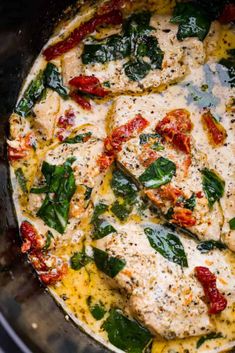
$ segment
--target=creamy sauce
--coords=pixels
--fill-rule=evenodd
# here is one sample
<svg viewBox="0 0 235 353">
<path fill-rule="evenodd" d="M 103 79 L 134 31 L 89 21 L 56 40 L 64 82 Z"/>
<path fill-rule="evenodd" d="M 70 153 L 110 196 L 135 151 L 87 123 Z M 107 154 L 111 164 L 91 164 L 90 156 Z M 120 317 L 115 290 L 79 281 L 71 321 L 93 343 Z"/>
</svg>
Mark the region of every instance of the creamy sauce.
<svg viewBox="0 0 235 353">
<path fill-rule="evenodd" d="M 92 239 L 92 227 L 90 223 L 95 205 L 100 202 L 111 205 L 116 199 L 110 184 L 113 170 L 112 166 L 107 172 L 100 172 L 96 164 L 97 157 L 102 151 L 104 139 L 113 128 L 123 125 L 140 112 L 150 123 L 150 127 L 156 126 L 156 116 L 163 118 L 168 111 L 179 108 L 185 108 L 190 111 L 193 124 L 192 134 L 196 148 L 205 154 L 210 168 L 216 170 L 226 182 L 225 196 L 220 200 L 223 211 L 223 223 L 221 227 L 221 236 L 214 238 L 224 242 L 235 251 L 235 241 L 229 229 L 229 220 L 234 217 L 234 198 L 230 197 L 234 191 L 235 176 L 231 164 L 234 159 L 234 102 L 232 108 L 230 102 L 235 96 L 234 88 L 222 85 L 217 74 L 221 68 L 215 63 L 227 56 L 227 50 L 235 47 L 235 34 L 234 27 L 227 25 L 220 28 L 215 34 L 211 33 L 211 38 L 218 43 L 207 52 L 200 42 L 193 53 L 190 48 L 191 43 L 187 38 L 188 48 L 183 54 L 180 42 L 177 49 L 184 59 L 184 70 L 172 79 L 162 79 L 156 87 L 150 82 L 159 80 L 159 73 L 153 71 L 141 88 L 138 84 L 129 83 L 122 73 L 119 77 L 115 71 L 123 62 L 112 62 L 108 65 L 80 67 L 81 47 L 76 48 L 52 61 L 59 69 L 65 83 L 81 73 L 98 76 L 102 82 L 113 79 L 114 97 L 92 101 L 92 111 L 87 111 L 83 109 L 71 99 L 64 100 L 55 92 L 48 92 L 41 102 L 36 103 L 34 110 L 36 117 L 30 115 L 27 119 L 14 113 L 11 118 L 11 139 L 8 144 L 13 148 L 18 148 L 20 144 L 19 137 L 33 132 L 37 148 L 28 150 L 26 158 L 15 160 L 11 165 L 11 178 L 14 192 L 13 196 L 19 224 L 26 220 L 33 224 L 39 233 L 44 235 L 50 230 L 54 236 L 49 252 L 49 260 L 55 258 L 70 264 L 70 258 L 75 252 L 79 252 L 85 247 L 87 255 L 92 256 L 92 246 L 98 246 L 99 242 Z M 109 282 L 106 275 L 97 269 L 93 261 L 77 271 L 70 268 L 62 280 L 53 286 L 49 286 L 50 292 L 74 321 L 88 333 L 114 351 L 121 351 L 109 343 L 107 333 L 102 326 L 107 318 L 110 308 L 120 308 L 127 316 L 132 317 L 127 293 Z M 16 178 L 15 171 L 21 168 L 25 178 L 27 191 L 41 184 L 42 176 L 40 172 L 42 163 L 46 161 L 53 165 L 62 165 L 70 156 L 75 156 L 76 160 L 73 166 L 77 189 L 70 205 L 70 217 L 66 230 L 63 235 L 48 226 L 36 214 L 45 197 L 41 194 L 33 194 L 23 191 Z M 189 338 L 168 340 L 154 338 L 150 353 L 217 353 L 227 351 L 235 346 L 235 291 L 228 300 L 227 310 L 211 319 L 215 332 L 222 334 L 219 338 L 207 340 L 197 349 L 198 336 Z M 200 119 L 202 111 L 199 99 L 206 96 L 212 102 L 210 108 L 213 115 L 220 120 L 227 133 L 226 144 L 215 148 L 211 147 Z M 121 222 L 110 212 L 106 213 L 106 217 L 111 225 L 119 232 L 125 231 L 135 233 L 135 227 L 146 223 L 157 224 L 161 221 L 151 209 L 142 209 L 139 195 L 126 223 Z M 73 125 L 69 126 L 66 137 L 72 137 L 82 132 L 92 132 L 92 138 L 82 145 L 70 145 L 60 142 L 57 137 L 61 129 L 55 122 L 69 111 L 73 111 L 74 117 Z M 56 33 L 49 41 L 46 46 L 66 37 L 74 28 L 94 15 L 96 8 L 85 5 L 82 11 L 72 20 L 60 26 Z M 147 7 L 157 13 L 157 19 L 153 16 L 151 25 L 162 26 L 168 21 L 175 5 L 174 1 L 147 1 Z M 24 84 L 19 100 L 31 81 L 47 64 L 41 53 Z M 232 289 L 235 283 L 235 257 L 232 251 L 224 250 L 222 257 L 229 265 L 229 278 Z M 88 297 L 95 298 L 96 303 L 102 303 L 105 309 L 105 315 L 98 321 L 92 316 L 88 303 Z M 84 192 L 81 185 L 93 188 L 90 202 L 80 213 L 78 205 Z M 199 52 L 208 57 L 208 63 L 203 58 L 202 63 L 191 58 Z M 113 29 L 103 29 L 95 33 L 95 38 L 102 38 Z M 137 1 L 131 10 L 142 10 L 143 1 Z M 143 88 L 149 88 L 149 83 L 155 89 L 150 92 L 142 92 Z M 223 277 L 217 287 L 224 290 Z M 213 263 L 213 251 L 206 260 Z M 156 36 L 162 44 L 165 37 L 161 38 Z M 160 21 L 158 17 L 167 16 Z M 194 258 L 196 266 L 198 260 Z M 124 11 L 128 12 L 128 6 Z"/>
</svg>

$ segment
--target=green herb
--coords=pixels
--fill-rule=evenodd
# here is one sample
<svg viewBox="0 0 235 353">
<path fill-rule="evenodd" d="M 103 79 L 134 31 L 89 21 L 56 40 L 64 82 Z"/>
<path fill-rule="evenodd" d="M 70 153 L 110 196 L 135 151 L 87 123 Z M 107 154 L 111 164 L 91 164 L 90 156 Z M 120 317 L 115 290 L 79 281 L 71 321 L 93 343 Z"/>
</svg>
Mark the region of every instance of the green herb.
<svg viewBox="0 0 235 353">
<path fill-rule="evenodd" d="M 193 193 L 191 197 L 188 199 L 184 200 L 184 207 L 192 211 L 193 211 L 196 205 L 196 197 L 194 193 Z"/>
<path fill-rule="evenodd" d="M 95 239 L 100 239 L 114 232 L 116 232 L 115 228 L 107 221 L 103 219 L 97 219 L 93 222 L 94 226 L 94 230 L 92 236 Z"/>
<path fill-rule="evenodd" d="M 85 249 L 83 249 L 83 250 L 79 252 L 75 252 L 70 259 L 70 264 L 72 269 L 77 270 L 79 270 L 84 267 L 89 263 L 93 261 L 93 259 L 85 253 Z"/>
<path fill-rule="evenodd" d="M 84 185 L 86 189 L 85 193 L 84 198 L 85 201 L 89 200 L 91 197 L 92 192 L 93 188 L 87 187 L 89 186 Z"/>
<path fill-rule="evenodd" d="M 220 333 L 217 333 L 213 332 L 205 336 L 200 337 L 200 338 L 197 342 L 196 347 L 197 349 L 201 347 L 205 342 L 205 341 L 219 338 L 221 338 L 224 336 Z"/>
<path fill-rule="evenodd" d="M 104 305 L 100 300 L 98 303 L 93 304 L 93 301 L 91 296 L 90 295 L 87 299 L 87 304 L 92 315 L 97 321 L 101 320 L 104 316 L 106 312 Z"/>
<path fill-rule="evenodd" d="M 130 40 L 128 37 L 124 37 L 117 35 L 113 35 L 107 39 L 100 42 L 96 42 L 89 44 L 85 44 L 82 56 L 82 60 L 83 64 L 101 63 L 103 64 L 110 61 L 115 60 L 122 59 L 130 55 Z"/>
<path fill-rule="evenodd" d="M 206 241 L 200 242 L 197 248 L 201 253 L 208 253 L 210 251 L 215 249 L 216 248 L 220 250 L 223 250 L 227 248 L 225 244 L 224 244 L 219 241 L 211 240 Z"/>
<path fill-rule="evenodd" d="M 105 203 L 100 203 L 95 206 L 95 207 L 91 221 L 91 223 L 93 223 L 97 220 L 99 216 L 106 212 L 108 209 L 108 205 L 104 204 Z"/>
<path fill-rule="evenodd" d="M 171 22 L 179 25 L 177 36 L 177 40 L 182 40 L 189 37 L 198 37 L 199 40 L 203 41 L 210 29 L 211 21 L 208 17 L 207 13 L 199 6 L 193 2 L 189 2 L 185 3 L 177 3 L 173 13 L 173 17 L 171 18 Z"/>
<path fill-rule="evenodd" d="M 44 77 L 45 87 L 47 87 L 57 92 L 63 99 L 67 99 L 68 97 L 68 89 L 65 87 L 64 87 L 61 75 L 59 72 L 58 68 L 53 64 L 52 63 L 48 63 L 44 72 Z"/>
<path fill-rule="evenodd" d="M 209 207 L 211 208 L 216 201 L 220 201 L 218 200 L 223 196 L 225 187 L 225 182 L 215 173 L 211 170 L 204 168 L 201 172 L 203 176 L 202 178 L 203 188 L 203 189 L 208 200 Z"/>
<path fill-rule="evenodd" d="M 231 230 L 235 230 L 235 217 L 230 220 L 229 221 L 229 225 Z"/>
<path fill-rule="evenodd" d="M 172 179 L 176 172 L 176 164 L 171 161 L 163 157 L 160 157 L 147 168 L 143 174 L 139 177 L 139 181 L 146 187 L 149 188 L 157 188 L 161 186 L 162 185 L 169 183 Z"/>
<path fill-rule="evenodd" d="M 45 178 L 47 186 L 47 194 L 45 199 L 37 214 L 49 227 L 53 228 L 62 234 L 65 231 L 68 221 L 70 202 L 76 190 L 75 179 L 72 168 L 71 169 L 71 164 L 74 159 L 69 159 L 62 165 L 57 166 L 55 165 L 51 165 L 44 161 L 42 167 L 42 172 Z"/>
<path fill-rule="evenodd" d="M 126 201 L 127 202 L 120 203 L 119 201 L 115 201 L 112 205 L 111 210 L 114 215 L 121 221 L 125 221 L 128 217 L 131 212 L 132 212 L 133 208 L 133 206 Z"/>
<path fill-rule="evenodd" d="M 34 80 L 33 79 L 24 93 L 15 110 L 16 113 L 23 117 L 27 117 L 28 116 L 32 113 L 32 109 L 34 105 L 42 96 L 44 89 L 45 89 L 43 77 L 43 73 L 41 71 Z"/>
<path fill-rule="evenodd" d="M 44 246 L 43 250 L 48 250 L 50 248 L 51 244 L 52 238 L 54 238 L 54 236 L 51 231 L 48 231 L 47 233 L 45 246 Z"/>
<path fill-rule="evenodd" d="M 169 233 L 168 229 L 160 225 L 156 225 L 144 229 L 145 233 L 147 236 L 151 246 L 164 257 L 170 261 L 179 265 L 183 267 L 188 267 L 187 257 L 182 244 L 178 236 L 173 233 Z"/>
<path fill-rule="evenodd" d="M 24 174 L 22 170 L 22 168 L 18 168 L 15 172 L 16 177 L 18 182 L 20 186 L 22 191 L 25 192 L 27 192 L 27 181 Z"/>
<path fill-rule="evenodd" d="M 120 197 L 131 199 L 136 197 L 138 189 L 136 185 L 131 179 L 131 178 L 127 176 L 121 171 L 117 169 L 113 172 L 111 183 L 110 184 L 113 191 L 116 196 L 122 196 Z"/>
<path fill-rule="evenodd" d="M 105 81 L 104 83 L 103 81 L 103 86 L 108 87 L 106 88 L 111 88 L 111 85 L 109 81 Z"/>
<path fill-rule="evenodd" d="M 31 188 L 30 193 L 36 194 L 47 193 L 48 191 L 48 186 L 44 186 L 40 187 L 35 187 Z"/>
<path fill-rule="evenodd" d="M 126 75 L 130 80 L 135 81 L 139 81 L 143 79 L 149 72 L 151 69 L 151 68 L 150 64 L 141 60 L 133 60 L 135 61 L 130 61 L 125 64 L 124 66 L 124 70 Z"/>
<path fill-rule="evenodd" d="M 116 309 L 112 309 L 109 316 L 102 326 L 108 334 L 109 341 L 115 346 L 124 351 L 130 353 L 142 353 L 147 346 L 150 342 L 152 338 L 151 334 L 147 329 L 143 327 L 137 322 L 129 319 L 123 315 Z"/>
<path fill-rule="evenodd" d="M 151 69 L 161 69 L 164 54 L 159 47 L 157 39 L 149 34 L 155 29 L 149 26 L 150 18 L 150 12 L 135 13 L 126 20 L 123 26 L 124 35 L 114 35 L 104 40 L 91 43 L 84 45 L 84 50 L 82 56 L 82 60 L 83 64 L 101 63 L 103 64 L 110 61 L 130 57 L 130 59 L 124 66 L 124 70 L 126 74 L 131 80 L 138 81 L 144 78 L 148 74 Z M 147 56 L 150 62 L 143 61 Z"/>
<path fill-rule="evenodd" d="M 153 140 L 161 138 L 160 137 L 160 135 L 156 133 L 157 134 L 150 133 L 146 133 L 144 134 L 140 134 L 139 138 L 141 146 L 142 144 L 146 144 L 153 139 Z"/>
<path fill-rule="evenodd" d="M 202 0 L 196 0 L 196 1 L 198 4 L 200 6 L 205 10 L 207 14 L 211 19 L 212 20 L 214 20 L 218 18 L 222 12 L 225 5 L 225 4 L 229 2 L 228 0 L 206 0 L 208 1 Z"/>
<path fill-rule="evenodd" d="M 67 138 L 62 142 L 64 143 L 71 144 L 82 143 L 86 141 L 90 138 L 92 134 L 91 132 L 87 132 L 87 133 L 80 134 L 72 138 Z"/>
<path fill-rule="evenodd" d="M 127 262 L 123 259 L 118 258 L 111 256 L 109 256 L 108 253 L 97 248 L 93 248 L 94 252 L 94 260 L 96 265 L 99 270 L 103 272 L 108 276 L 112 278 L 113 278 L 125 267 L 126 263 Z"/>
<path fill-rule="evenodd" d="M 165 215 L 164 216 L 167 220 L 171 220 L 174 213 L 174 208 L 172 207 L 170 207 L 167 211 Z"/>
</svg>

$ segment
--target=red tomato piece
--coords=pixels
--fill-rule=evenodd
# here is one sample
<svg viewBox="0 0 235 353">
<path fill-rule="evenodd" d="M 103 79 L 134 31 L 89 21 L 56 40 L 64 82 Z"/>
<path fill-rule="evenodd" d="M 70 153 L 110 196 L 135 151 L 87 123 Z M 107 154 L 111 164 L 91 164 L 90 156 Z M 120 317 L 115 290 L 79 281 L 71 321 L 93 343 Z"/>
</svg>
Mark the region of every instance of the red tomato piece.
<svg viewBox="0 0 235 353">
<path fill-rule="evenodd" d="M 207 300 L 208 300 L 210 305 L 209 314 L 217 314 L 225 309 L 227 305 L 227 301 L 225 297 L 220 293 L 216 285 L 216 277 L 207 267 L 199 266 L 195 268 L 195 274 L 198 280 L 201 284 L 204 290 L 205 295 Z"/>
<path fill-rule="evenodd" d="M 41 250 L 44 245 L 44 241 L 41 235 L 39 235 L 37 231 L 33 225 L 27 221 L 23 221 L 21 224 L 20 229 L 20 233 L 24 243 L 23 244 L 21 248 L 21 251 L 24 253 L 31 250 Z"/>
<path fill-rule="evenodd" d="M 204 129 L 206 130 L 208 134 L 209 140 L 213 145 L 217 146 L 223 144 L 227 136 L 226 130 L 224 128 L 213 116 L 209 110 L 203 114 L 202 117 L 202 121 Z"/>
<path fill-rule="evenodd" d="M 65 39 L 55 44 L 50 46 L 44 50 L 43 54 L 48 62 L 49 61 L 67 52 L 72 49 L 76 46 L 88 35 L 94 32 L 98 26 L 103 25 L 115 25 L 122 24 L 123 20 L 121 12 L 117 10 L 114 10 L 107 13 L 101 15 L 97 15 L 92 18 L 88 21 L 84 23 L 77 28 Z"/>
<path fill-rule="evenodd" d="M 65 110 L 65 115 L 60 117 L 58 120 L 58 121 L 57 125 L 62 128 L 65 129 L 69 127 L 69 126 L 73 126 L 74 125 L 75 115 L 73 111 L 69 110 L 67 110 L 66 112 Z"/>
<path fill-rule="evenodd" d="M 102 155 L 100 155 L 97 161 L 98 166 L 99 166 L 101 171 L 107 170 L 106 169 L 110 166 L 111 166 L 114 161 L 115 156 L 113 154 L 109 154 L 104 152 Z"/>
<path fill-rule="evenodd" d="M 114 154 L 115 153 L 121 150 L 122 144 L 132 138 L 134 134 L 142 132 L 149 124 L 149 122 L 139 114 L 136 117 L 127 123 L 115 129 L 114 130 L 110 136 L 106 138 L 104 143 L 107 151 L 114 151 Z"/>
<path fill-rule="evenodd" d="M 68 265 L 64 263 L 60 269 L 54 269 L 48 272 L 40 274 L 40 276 L 39 276 L 42 282 L 47 285 L 53 285 L 55 284 L 62 279 L 67 272 L 68 270 Z"/>
<path fill-rule="evenodd" d="M 235 21 L 235 4 L 231 3 L 227 4 L 226 4 L 222 13 L 219 18 L 219 22 L 221 22 L 223 24 L 229 23 L 230 22 Z"/>
<path fill-rule="evenodd" d="M 77 93 L 76 92 L 72 92 L 70 95 L 73 100 L 84 109 L 87 110 L 91 110 L 91 105 L 88 99 L 87 99 L 83 97 Z"/>
<path fill-rule="evenodd" d="M 159 188 L 159 192 L 161 197 L 168 200 L 174 202 L 172 203 L 176 203 L 180 196 L 183 196 L 183 192 L 179 189 L 169 184 L 165 185 L 164 185 Z"/>
<path fill-rule="evenodd" d="M 17 140 L 19 143 L 19 147 L 17 148 L 13 148 L 15 147 L 8 146 L 8 156 L 9 160 L 13 161 L 21 159 L 26 157 L 27 156 L 27 152 L 33 145 L 33 137 L 32 133 L 28 133 L 28 134 L 24 136 L 20 136 Z"/>
<path fill-rule="evenodd" d="M 41 251 L 34 251 L 30 253 L 30 259 L 32 264 L 37 271 L 48 271 L 49 267 L 47 265 L 45 261 L 45 257 Z"/>
<path fill-rule="evenodd" d="M 191 149 L 190 142 L 190 136 L 185 134 L 191 132 L 193 126 L 190 117 L 190 113 L 185 109 L 177 109 L 170 112 L 157 124 L 156 128 L 156 132 L 160 134 L 169 142 L 173 144 L 176 148 L 185 153 L 189 154 Z"/>
<path fill-rule="evenodd" d="M 69 81 L 69 83 L 70 85 L 75 87 L 80 91 L 84 93 L 86 93 L 99 97 L 105 97 L 109 92 L 103 88 L 99 80 L 99 79 L 94 76 L 87 76 L 81 75 L 79 76 L 78 76 Z"/>
<path fill-rule="evenodd" d="M 26 151 L 22 149 L 19 149 L 13 148 L 10 146 L 7 147 L 8 153 L 8 158 L 10 161 L 14 161 L 19 160 L 26 157 Z"/>
<path fill-rule="evenodd" d="M 188 209 L 181 207 L 176 207 L 175 206 L 174 211 L 172 218 L 172 222 L 182 227 L 191 227 L 195 225 L 196 224 L 196 220 L 194 216 L 192 215 L 192 211 Z"/>
</svg>

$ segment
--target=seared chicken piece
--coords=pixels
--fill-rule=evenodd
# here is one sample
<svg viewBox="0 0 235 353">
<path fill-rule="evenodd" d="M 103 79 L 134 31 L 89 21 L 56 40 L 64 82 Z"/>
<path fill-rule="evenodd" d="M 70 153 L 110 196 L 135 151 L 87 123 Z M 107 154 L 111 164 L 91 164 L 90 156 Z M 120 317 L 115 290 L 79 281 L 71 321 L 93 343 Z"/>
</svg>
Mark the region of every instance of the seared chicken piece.
<svg viewBox="0 0 235 353">
<path fill-rule="evenodd" d="M 126 264 L 122 271 L 120 271 L 112 281 L 123 291 L 128 294 L 130 309 L 133 315 L 137 319 L 155 335 L 160 335 L 166 339 L 181 338 L 205 334 L 215 330 L 215 329 L 208 313 L 208 308 L 204 301 L 204 292 L 194 273 L 195 266 L 204 266 L 209 267 L 211 271 L 217 275 L 217 286 L 221 293 L 234 297 L 235 293 L 235 287 L 230 268 L 225 255 L 221 252 L 216 250 L 208 254 L 201 254 L 194 241 L 183 235 L 181 235 L 180 239 L 183 245 L 188 261 L 188 267 L 184 267 L 172 262 L 165 258 L 152 248 L 144 231 L 144 227 L 149 227 L 149 224 L 145 225 L 138 225 L 135 223 L 129 223 L 125 226 L 122 226 L 115 235 L 110 235 L 97 242 L 99 248 L 107 252 L 111 256 L 117 257 L 125 260 Z M 162 226 L 152 224 L 151 227 L 160 227 Z"/>
</svg>

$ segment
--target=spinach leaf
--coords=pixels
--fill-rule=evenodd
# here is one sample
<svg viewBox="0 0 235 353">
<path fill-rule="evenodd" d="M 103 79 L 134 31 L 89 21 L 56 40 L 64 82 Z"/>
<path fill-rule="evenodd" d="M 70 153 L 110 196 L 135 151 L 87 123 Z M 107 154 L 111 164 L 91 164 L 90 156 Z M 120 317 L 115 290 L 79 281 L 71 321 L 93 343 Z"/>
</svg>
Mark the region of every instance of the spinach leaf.
<svg viewBox="0 0 235 353">
<path fill-rule="evenodd" d="M 99 270 L 103 272 L 108 276 L 112 278 L 113 278 L 125 267 L 126 263 L 127 262 L 123 259 L 118 258 L 111 256 L 109 256 L 108 253 L 97 248 L 93 248 L 94 252 L 94 260 L 96 265 Z"/>
<path fill-rule="evenodd" d="M 188 263 L 187 258 L 183 245 L 180 240 L 178 236 L 174 233 L 169 233 L 169 230 L 164 227 L 160 225 L 156 225 L 154 226 L 148 227 L 144 229 L 145 233 L 147 236 L 151 246 L 164 257 L 168 260 L 179 265 L 183 267 L 188 267 Z"/>
<path fill-rule="evenodd" d="M 192 211 L 193 211 L 196 205 L 196 197 L 194 193 L 193 193 L 191 197 L 188 199 L 184 200 L 184 207 L 191 210 Z"/>
<path fill-rule="evenodd" d="M 151 65 L 148 63 L 142 60 L 134 60 L 127 62 L 124 66 L 124 70 L 126 75 L 130 80 L 135 81 L 139 81 L 143 79 L 148 74 L 151 69 Z"/>
<path fill-rule="evenodd" d="M 207 253 L 212 250 L 216 248 L 220 250 L 223 250 L 227 248 L 225 244 L 224 244 L 219 241 L 211 240 L 206 240 L 208 241 L 203 241 L 198 244 L 197 249 L 202 253 Z"/>
<path fill-rule="evenodd" d="M 68 90 L 63 84 L 62 78 L 57 67 L 52 63 L 48 63 L 44 72 L 44 77 L 45 87 L 47 87 L 57 92 L 62 98 L 67 99 L 68 97 Z"/>
<path fill-rule="evenodd" d="M 129 201 L 125 201 L 122 203 L 118 202 L 120 201 L 115 201 L 112 205 L 111 210 L 114 215 L 121 221 L 125 221 L 128 217 L 130 213 L 131 213 L 133 209 L 133 205 L 127 202 Z"/>
<path fill-rule="evenodd" d="M 48 186 L 44 186 L 40 187 L 35 187 L 31 188 L 30 193 L 37 194 L 39 194 L 48 192 Z"/>
<path fill-rule="evenodd" d="M 136 197 L 138 189 L 136 185 L 131 179 L 131 178 L 127 176 L 121 171 L 117 169 L 113 171 L 113 173 L 110 185 L 114 193 L 117 197 L 120 196 L 124 198 L 126 198 L 131 199 Z"/>
<path fill-rule="evenodd" d="M 176 164 L 171 161 L 163 157 L 160 157 L 147 168 L 144 172 L 139 178 L 139 180 L 145 187 L 150 188 L 157 188 L 161 186 L 162 185 L 169 183 L 172 179 L 176 172 Z"/>
<path fill-rule="evenodd" d="M 43 74 L 41 71 L 34 80 L 32 80 L 15 109 L 16 113 L 23 117 L 27 117 L 28 116 L 32 113 L 32 109 L 35 103 L 41 98 L 45 88 L 44 83 Z"/>
<path fill-rule="evenodd" d="M 100 239 L 114 232 L 116 232 L 115 228 L 107 221 L 103 219 L 99 219 L 99 218 L 93 222 L 94 226 L 94 230 L 92 236 L 95 239 Z"/>
<path fill-rule="evenodd" d="M 224 7 L 227 2 L 228 4 L 228 0 L 210 0 L 204 1 L 206 0 L 196 0 L 200 7 L 202 7 L 207 14 L 210 18 L 212 20 L 213 20 L 217 19 L 222 12 Z"/>
<path fill-rule="evenodd" d="M 71 268 L 75 270 L 79 270 L 84 267 L 89 263 L 93 261 L 93 259 L 85 253 L 85 249 L 81 250 L 83 251 L 77 252 L 76 252 L 71 256 L 70 261 Z"/>
<path fill-rule="evenodd" d="M 22 168 L 18 168 L 15 172 L 16 177 L 18 182 L 20 186 L 22 191 L 25 192 L 29 191 L 27 189 L 27 181 L 24 174 L 22 170 Z"/>
<path fill-rule="evenodd" d="M 235 230 L 235 217 L 230 220 L 229 221 L 229 225 L 231 230 Z"/>
<path fill-rule="evenodd" d="M 51 165 L 44 161 L 42 167 L 42 172 L 45 178 L 47 186 L 47 194 L 45 199 L 37 214 L 49 227 L 53 228 L 59 232 L 59 233 L 63 234 L 66 228 L 68 221 L 70 202 L 76 190 L 75 179 L 71 165 L 71 160 L 67 160 L 63 165 Z"/>
<path fill-rule="evenodd" d="M 97 42 L 89 44 L 85 44 L 82 56 L 82 60 L 83 64 L 104 63 L 114 60 L 122 59 L 126 57 L 130 56 L 131 49 L 130 42 L 130 38 L 117 35 L 114 35 L 101 42 Z"/>
<path fill-rule="evenodd" d="M 44 251 L 49 249 L 51 245 L 51 242 L 54 237 L 54 236 L 51 231 L 48 231 L 47 233 L 45 246 L 44 247 L 43 249 Z"/>
<path fill-rule="evenodd" d="M 213 332 L 205 336 L 200 337 L 198 341 L 197 342 L 196 347 L 197 349 L 201 347 L 201 345 L 202 345 L 206 342 L 204 341 L 220 338 L 224 337 L 223 336 L 221 333 L 217 333 Z"/>
<path fill-rule="evenodd" d="M 149 331 L 145 328 L 140 325 L 137 321 L 131 320 L 121 314 L 121 312 L 116 309 L 111 309 L 109 316 L 102 326 L 108 334 L 109 341 L 115 346 L 124 351 L 130 353 L 142 353 L 146 347 L 151 341 L 152 337 Z"/>
<path fill-rule="evenodd" d="M 108 209 L 108 205 L 104 204 L 105 203 L 100 203 L 95 206 L 95 207 L 91 221 L 91 223 L 93 223 L 97 220 L 99 216 L 106 212 Z"/>
<path fill-rule="evenodd" d="M 72 138 L 67 138 L 62 142 L 64 143 L 71 144 L 82 143 L 87 141 L 92 135 L 92 133 L 90 132 L 86 132 L 88 133 L 79 134 L 76 136 Z"/>
<path fill-rule="evenodd" d="M 160 137 L 160 135 L 156 133 L 155 134 L 151 133 L 143 133 L 145 134 L 140 134 L 139 138 L 140 142 L 141 145 L 149 143 L 149 141 L 157 139 L 161 138 Z"/>
<path fill-rule="evenodd" d="M 93 304 L 93 299 L 90 295 L 87 299 L 87 304 L 91 313 L 91 314 L 97 321 L 101 320 L 104 316 L 106 312 L 104 305 L 100 300 L 98 303 Z"/>
<path fill-rule="evenodd" d="M 128 17 L 123 26 L 124 32 L 125 35 L 132 38 L 136 36 L 138 37 L 141 35 L 147 35 L 154 29 L 149 25 L 151 17 L 151 13 L 147 11 L 143 12 L 135 13 Z"/>
<path fill-rule="evenodd" d="M 211 170 L 204 168 L 201 172 L 203 177 L 202 178 L 203 189 L 208 200 L 209 207 L 211 208 L 216 201 L 220 201 L 218 200 L 223 196 L 225 187 L 225 182 L 215 173 Z"/>
<path fill-rule="evenodd" d="M 84 185 L 86 189 L 85 193 L 84 198 L 85 201 L 89 200 L 91 197 L 92 192 L 93 188 L 89 187 L 85 185 Z"/>
<path fill-rule="evenodd" d="M 177 3 L 175 7 L 171 21 L 172 23 L 179 24 L 179 27 L 177 35 L 178 40 L 182 40 L 188 37 L 198 37 L 199 40 L 203 41 L 210 29 L 211 21 L 208 16 L 206 12 L 199 6 L 194 2 L 189 2 L 185 3 Z"/>
</svg>

